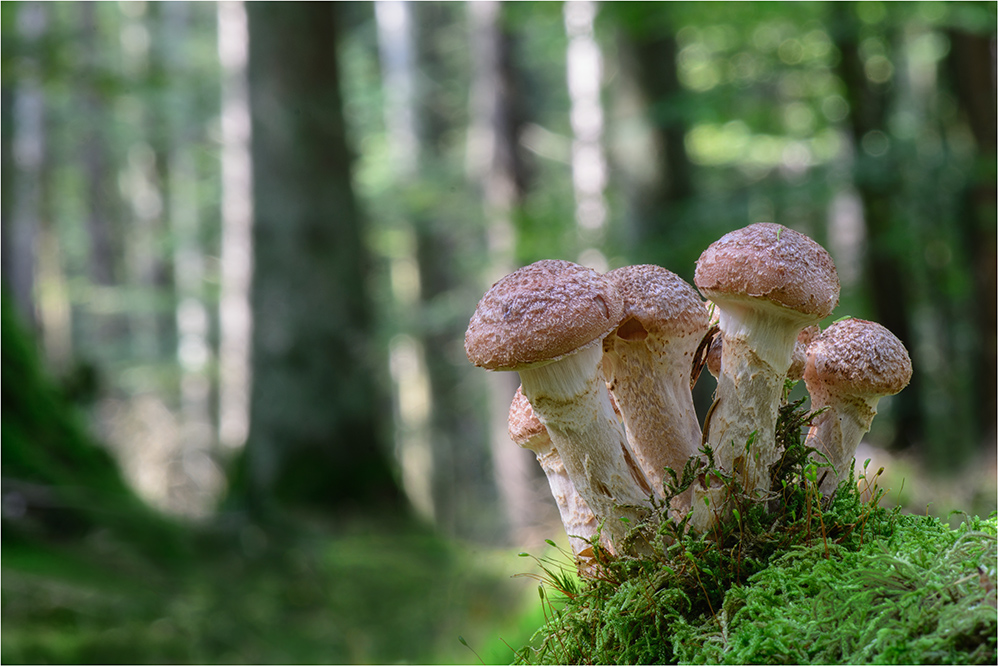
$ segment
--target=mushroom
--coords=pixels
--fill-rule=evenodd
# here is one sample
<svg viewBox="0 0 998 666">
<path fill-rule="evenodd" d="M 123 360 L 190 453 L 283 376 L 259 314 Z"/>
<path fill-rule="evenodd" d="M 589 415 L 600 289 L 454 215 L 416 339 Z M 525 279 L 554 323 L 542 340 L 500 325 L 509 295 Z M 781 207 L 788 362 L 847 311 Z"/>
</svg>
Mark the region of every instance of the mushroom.
<svg viewBox="0 0 998 666">
<path fill-rule="evenodd" d="M 658 494 L 663 495 L 667 466 L 680 474 L 689 458 L 697 455 L 701 440 L 701 432 L 690 388 L 690 375 L 696 351 L 708 327 L 708 313 L 695 289 L 673 272 L 654 264 L 621 267 L 606 274 L 623 296 L 624 316 L 621 325 L 603 341 L 603 368 L 612 393 L 620 408 L 628 439 L 638 463 Z M 689 495 L 677 499 L 676 510 L 688 509 Z"/>
<path fill-rule="evenodd" d="M 599 273 L 568 261 L 541 260 L 502 278 L 483 296 L 469 324 L 464 341 L 467 355 L 472 364 L 491 370 L 518 371 L 524 392 L 541 422 L 544 423 L 576 489 L 599 519 L 605 521 L 604 529 L 612 543 L 620 547 L 629 530 L 650 515 L 651 487 L 631 455 L 622 425 L 615 414 L 601 369 L 602 339 L 619 325 L 622 315 L 621 297 L 614 286 Z"/>
<path fill-rule="evenodd" d="M 830 314 L 838 302 L 839 284 L 833 260 L 821 246 L 802 234 L 777 224 L 759 223 L 728 233 L 706 249 L 697 262 L 695 281 L 702 294 L 713 301 L 719 312 L 719 325 L 723 339 L 721 366 L 716 399 L 706 437 L 718 468 L 735 478 L 747 494 L 766 493 L 770 488 L 770 466 L 780 458 L 775 444 L 775 425 L 784 384 L 799 332 Z M 693 525 L 704 531 L 718 519 L 726 514 L 727 493 L 721 486 L 697 489 Z"/>
<path fill-rule="evenodd" d="M 567 473 L 561 457 L 555 448 L 545 426 L 541 423 L 520 387 L 516 393 L 510 407 L 508 422 L 509 436 L 515 444 L 533 452 L 546 476 L 569 540 L 573 553 L 578 560 L 592 558 L 589 543 L 597 531 L 598 521 L 589 507 L 579 494 Z"/>
<path fill-rule="evenodd" d="M 811 397 L 812 410 L 828 408 L 814 419 L 805 443 L 821 452 L 827 460 L 818 458 L 820 479 L 822 466 L 829 471 L 819 485 L 823 494 L 830 495 L 848 474 L 856 450 L 864 434 L 869 431 L 881 397 L 896 394 L 908 385 L 912 372 L 911 360 L 902 342 L 881 324 L 859 319 L 846 319 L 833 324 L 808 346 L 804 379 Z"/>
</svg>

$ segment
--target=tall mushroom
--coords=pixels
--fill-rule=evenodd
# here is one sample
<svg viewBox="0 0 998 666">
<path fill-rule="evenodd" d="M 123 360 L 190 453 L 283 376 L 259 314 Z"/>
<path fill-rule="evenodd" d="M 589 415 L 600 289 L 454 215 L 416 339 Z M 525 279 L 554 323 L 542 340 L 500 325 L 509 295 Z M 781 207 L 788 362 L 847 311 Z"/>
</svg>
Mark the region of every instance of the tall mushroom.
<svg viewBox="0 0 998 666">
<path fill-rule="evenodd" d="M 816 449 L 827 457 L 817 459 L 821 479 L 821 467 L 828 471 L 820 485 L 821 491 L 828 496 L 848 474 L 856 450 L 864 434 L 869 431 L 881 397 L 896 394 L 908 385 L 912 372 L 911 360 L 902 342 L 881 324 L 860 319 L 846 319 L 830 325 L 808 348 L 804 379 L 811 397 L 812 410 L 828 408 L 816 417 L 808 434 L 805 444 Z"/>
<path fill-rule="evenodd" d="M 546 476 L 574 555 L 578 559 L 587 557 L 588 541 L 597 533 L 598 521 L 589 507 L 579 494 L 568 475 L 560 455 L 555 448 L 547 430 L 535 414 L 521 387 L 517 391 L 511 404 L 508 419 L 509 437 L 519 446 L 533 452 Z"/>
<path fill-rule="evenodd" d="M 708 312 L 695 289 L 673 272 L 656 265 L 636 265 L 616 269 L 605 275 L 622 294 L 624 306 L 624 317 L 621 324 L 604 341 L 603 368 L 612 393 L 620 407 L 628 439 L 638 463 L 658 494 L 663 494 L 667 466 L 680 474 L 689 457 L 696 456 L 702 438 L 690 388 L 690 375 L 695 353 L 708 327 Z M 689 507 L 689 496 L 680 496 L 675 508 L 680 511 Z"/>
<path fill-rule="evenodd" d="M 770 489 L 770 466 L 780 458 L 775 443 L 775 425 L 784 382 L 800 330 L 816 323 L 832 312 L 838 301 L 839 283 L 833 260 L 823 248 L 808 237 L 777 224 L 761 223 L 730 232 L 707 248 L 697 262 L 695 281 L 702 294 L 717 306 L 723 343 L 716 404 L 708 427 L 707 439 L 718 467 L 735 478 L 747 493 L 764 493 Z M 727 494 L 722 486 L 697 489 L 693 525 L 702 531 L 710 528 L 718 518 L 726 515 Z"/>
<path fill-rule="evenodd" d="M 604 529 L 613 544 L 621 545 L 630 528 L 651 514 L 647 502 L 653 491 L 630 453 L 623 428 L 614 412 L 600 366 L 603 338 L 619 325 L 622 314 L 621 298 L 615 287 L 599 273 L 568 261 L 542 260 L 518 270 L 498 281 L 481 299 L 466 331 L 465 350 L 471 363 L 490 370 L 517 371 L 527 397 L 539 419 L 544 423 L 575 487 L 598 518 L 605 521 Z"/>
</svg>

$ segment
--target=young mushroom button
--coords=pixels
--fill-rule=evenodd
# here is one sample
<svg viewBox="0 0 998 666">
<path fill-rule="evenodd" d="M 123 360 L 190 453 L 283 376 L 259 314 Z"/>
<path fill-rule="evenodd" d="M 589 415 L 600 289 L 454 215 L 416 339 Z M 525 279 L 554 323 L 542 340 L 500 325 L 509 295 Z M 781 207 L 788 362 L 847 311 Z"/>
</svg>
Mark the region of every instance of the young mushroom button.
<svg viewBox="0 0 998 666">
<path fill-rule="evenodd" d="M 864 434 L 869 430 L 881 397 L 896 394 L 908 384 L 912 371 L 910 358 L 902 342 L 882 325 L 859 319 L 847 319 L 831 325 L 808 347 L 804 379 L 811 397 L 812 410 L 827 408 L 813 422 L 805 443 L 827 457 L 827 462 L 819 457 L 815 462 L 826 467 L 819 469 L 819 480 L 827 470 L 820 488 L 828 496 L 848 474 L 856 450 Z"/>
<path fill-rule="evenodd" d="M 623 429 L 614 412 L 600 366 L 603 338 L 619 325 L 622 315 L 621 297 L 614 286 L 599 273 L 568 261 L 542 260 L 518 270 L 497 282 L 481 299 L 466 331 L 465 350 L 471 363 L 490 370 L 518 371 L 525 395 L 548 432 L 576 489 L 598 518 L 605 521 L 604 534 L 619 547 L 632 527 L 650 515 L 648 500 L 652 490 L 629 450 Z"/>
<path fill-rule="evenodd" d="M 688 459 L 697 455 L 701 440 L 701 432 L 690 389 L 690 377 L 696 351 L 708 328 L 708 312 L 695 289 L 673 272 L 655 265 L 636 265 L 616 269 L 606 274 L 624 297 L 624 318 L 620 326 L 604 340 L 603 368 L 612 393 L 620 407 L 629 441 L 639 464 L 658 493 L 662 495 L 667 476 L 664 468 L 669 467 L 679 476 Z M 679 496 L 675 508 L 681 511 L 689 508 L 689 497 Z"/>
<path fill-rule="evenodd" d="M 770 466 L 780 458 L 775 443 L 775 425 L 784 383 L 799 332 L 830 314 L 838 302 L 839 284 L 833 260 L 821 246 L 802 234 L 777 224 L 761 223 L 730 232 L 707 248 L 696 264 L 695 281 L 702 294 L 717 306 L 723 345 L 716 404 L 708 428 L 707 441 L 713 451 L 717 466 L 734 477 L 748 494 L 766 493 L 770 486 Z M 703 531 L 728 512 L 723 506 L 728 499 L 723 488 L 698 489 L 693 524 Z"/>
</svg>

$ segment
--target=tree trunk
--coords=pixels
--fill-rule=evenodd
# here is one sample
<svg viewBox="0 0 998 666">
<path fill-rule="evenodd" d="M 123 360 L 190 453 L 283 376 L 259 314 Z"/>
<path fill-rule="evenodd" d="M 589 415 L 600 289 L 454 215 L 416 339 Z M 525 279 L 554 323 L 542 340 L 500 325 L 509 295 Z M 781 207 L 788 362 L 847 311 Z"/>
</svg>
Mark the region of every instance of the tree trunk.
<svg viewBox="0 0 998 666">
<path fill-rule="evenodd" d="M 2 228 L 3 268 L 4 287 L 12 297 L 18 313 L 31 329 L 35 330 L 38 324 L 34 300 L 35 278 L 35 248 L 41 210 L 41 177 L 45 146 L 44 121 L 46 113 L 41 54 L 42 42 L 47 25 L 47 9 L 40 3 L 33 2 L 20 5 L 16 14 L 18 37 L 23 55 L 19 64 L 16 89 L 7 93 L 13 94 L 12 113 L 4 115 L 12 139 L 11 154 L 14 168 L 8 173 L 16 174 L 11 204 L 5 204 Z"/>
<path fill-rule="evenodd" d="M 624 183 L 629 191 L 630 242 L 632 255 L 637 262 L 647 261 L 664 265 L 680 265 L 684 257 L 677 257 L 674 248 L 681 244 L 683 211 L 693 194 L 691 167 L 685 148 L 686 123 L 678 99 L 683 93 L 678 78 L 677 64 L 678 48 L 670 15 L 675 9 L 661 3 L 620 3 L 605 7 L 619 27 L 619 56 L 622 62 L 621 73 L 640 118 L 643 143 L 631 142 L 627 146 L 641 154 L 622 153 L 619 166 L 628 182 Z"/>
<path fill-rule="evenodd" d="M 246 72 L 248 52 L 245 4 L 232 0 L 217 4 L 218 45 L 221 74 L 221 125 L 222 139 L 221 162 L 221 289 L 219 305 L 218 438 L 221 446 L 230 451 L 242 450 L 248 436 L 251 332 L 250 291 L 252 267 L 252 192 L 250 146 L 250 124 Z"/>
<path fill-rule="evenodd" d="M 886 119 L 889 97 L 888 83 L 873 83 L 866 75 L 864 62 L 859 49 L 859 23 L 853 3 L 839 3 L 835 5 L 837 27 L 833 35 L 841 56 L 839 71 L 846 88 L 846 96 L 850 108 L 849 121 L 858 161 L 854 168 L 855 184 L 862 204 L 867 243 L 865 255 L 865 282 L 869 287 L 875 319 L 895 334 L 910 351 L 914 351 L 914 339 L 911 329 L 911 296 L 908 289 L 909 279 L 901 254 L 902 250 L 893 240 L 898 234 L 892 197 L 901 187 L 896 174 L 901 172 L 891 164 L 891 152 L 877 156 L 863 153 L 863 139 L 873 132 L 887 134 Z M 907 389 L 896 397 L 898 430 L 891 445 L 895 448 L 906 448 L 922 439 L 922 419 L 920 413 L 920 379 L 916 371 Z"/>
<path fill-rule="evenodd" d="M 378 389 L 383 365 L 371 354 L 372 318 L 367 290 L 368 256 L 361 217 L 351 187 L 351 159 L 346 140 L 337 61 L 336 5 L 325 3 L 260 3 L 247 3 L 249 38 L 249 72 L 255 217 L 253 236 L 255 269 L 252 288 L 253 329 L 251 416 L 245 473 L 251 502 L 260 509 L 271 500 L 297 504 L 343 507 L 356 502 L 395 503 L 398 493 L 382 448 L 383 398 Z"/>
<path fill-rule="evenodd" d="M 486 245 L 488 257 L 481 293 L 494 282 L 515 269 L 515 234 L 513 218 L 523 199 L 526 177 L 519 150 L 520 129 L 522 125 L 516 94 L 517 88 L 511 55 L 511 37 L 502 25 L 503 2 L 477 2 L 468 6 L 473 63 L 470 128 L 468 161 L 472 178 L 480 183 L 486 220 Z M 488 437 L 497 486 L 502 503 L 507 530 L 518 544 L 529 544 L 537 527 L 548 521 L 537 507 L 548 506 L 547 515 L 557 521 L 553 500 L 533 454 L 519 448 L 510 440 L 507 423 L 510 405 L 519 383 L 515 373 L 494 373 L 486 377 L 488 396 Z"/>
<path fill-rule="evenodd" d="M 977 341 L 974 367 L 973 390 L 976 400 L 974 411 L 980 433 L 985 436 L 982 444 L 993 448 L 996 424 L 996 396 L 998 351 L 998 269 L 995 250 L 996 242 L 995 207 L 998 200 L 993 172 L 996 156 L 996 130 L 995 41 L 985 36 L 954 29 L 950 31 L 949 77 L 976 141 L 978 152 L 978 170 L 964 195 L 964 210 L 958 216 L 966 256 L 970 257 L 973 280 L 973 320 Z"/>
</svg>

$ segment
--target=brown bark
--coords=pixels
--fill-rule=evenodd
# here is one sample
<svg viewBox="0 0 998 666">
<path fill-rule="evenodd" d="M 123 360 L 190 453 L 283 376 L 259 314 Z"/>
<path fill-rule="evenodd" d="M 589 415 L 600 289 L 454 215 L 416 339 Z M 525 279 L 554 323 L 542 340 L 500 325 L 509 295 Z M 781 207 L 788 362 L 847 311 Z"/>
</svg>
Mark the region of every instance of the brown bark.
<svg viewBox="0 0 998 666">
<path fill-rule="evenodd" d="M 246 472 L 251 498 L 342 507 L 360 502 L 396 504 L 397 492 L 381 442 L 384 400 L 378 388 L 383 370 L 381 360 L 372 354 L 373 320 L 367 288 L 369 265 L 363 221 L 351 187 L 351 159 L 343 116 L 337 55 L 337 5 L 333 3 L 260 3 L 247 3 L 255 224 L 253 233 L 255 271 L 251 295 L 254 323 L 252 360 L 253 382 Z"/>
<path fill-rule="evenodd" d="M 853 3 L 836 3 L 834 39 L 841 55 L 839 74 L 846 86 L 846 97 L 850 107 L 849 121 L 858 161 L 854 168 L 854 183 L 863 206 L 863 218 L 866 229 L 865 280 L 872 303 L 875 319 L 896 335 L 909 350 L 914 349 L 914 340 L 911 330 L 911 296 L 908 289 L 909 279 L 898 248 L 892 244 L 896 224 L 893 197 L 900 187 L 897 175 L 901 172 L 891 164 L 891 153 L 877 157 L 865 155 L 861 147 L 863 138 L 870 132 L 879 131 L 887 134 L 886 117 L 891 91 L 889 83 L 874 83 L 867 78 L 859 47 L 859 23 Z M 920 412 L 920 379 L 916 372 L 907 388 L 897 398 L 898 428 L 892 446 L 896 448 L 908 447 L 921 438 L 922 420 Z"/>
<path fill-rule="evenodd" d="M 996 126 L 996 83 L 995 38 L 954 29 L 949 32 L 950 48 L 948 73 L 960 105 L 976 141 L 978 153 L 978 170 L 964 193 L 963 211 L 958 216 L 966 256 L 970 257 L 973 280 L 973 322 L 977 340 L 974 367 L 975 412 L 980 432 L 986 436 L 982 443 L 993 448 L 996 419 L 998 350 L 998 265 L 997 267 L 995 211 L 998 198 L 994 176 L 998 130 Z"/>
</svg>

